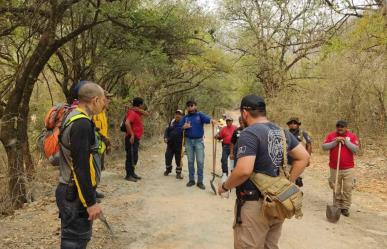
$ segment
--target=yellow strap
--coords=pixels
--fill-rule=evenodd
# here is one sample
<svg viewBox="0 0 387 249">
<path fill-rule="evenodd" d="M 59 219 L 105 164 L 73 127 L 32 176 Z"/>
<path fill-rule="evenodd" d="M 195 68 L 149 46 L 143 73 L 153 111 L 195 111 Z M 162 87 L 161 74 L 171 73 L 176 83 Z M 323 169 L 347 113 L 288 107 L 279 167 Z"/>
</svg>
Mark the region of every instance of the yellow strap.
<svg viewBox="0 0 387 249">
<path fill-rule="evenodd" d="M 66 155 L 63 153 L 67 163 L 69 166 L 73 174 L 74 180 L 76 185 L 79 198 L 81 202 L 84 207 L 88 207 L 87 206 L 85 199 L 81 190 L 79 182 L 76 175 L 74 167 L 73 167 L 71 162 L 67 159 Z M 81 113 L 75 115 L 69 119 L 66 123 L 66 127 L 67 126 L 76 120 L 83 118 L 86 118 L 90 120 L 90 118 L 87 114 L 86 116 L 85 112 L 80 108 L 75 109 Z M 96 179 L 94 166 L 93 159 L 92 155 L 90 155 L 89 163 L 90 171 L 92 186 L 95 187 L 96 185 Z"/>
</svg>

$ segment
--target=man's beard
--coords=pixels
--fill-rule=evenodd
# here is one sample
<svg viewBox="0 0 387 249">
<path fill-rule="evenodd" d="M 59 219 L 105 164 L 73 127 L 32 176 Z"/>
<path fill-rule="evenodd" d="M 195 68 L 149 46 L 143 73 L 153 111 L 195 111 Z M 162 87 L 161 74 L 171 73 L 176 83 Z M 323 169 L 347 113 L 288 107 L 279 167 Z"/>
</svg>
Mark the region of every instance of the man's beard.
<svg viewBox="0 0 387 249">
<path fill-rule="evenodd" d="M 188 113 L 193 113 L 197 112 L 197 109 L 192 109 L 194 110 L 188 110 Z"/>
<path fill-rule="evenodd" d="M 337 131 L 337 134 L 341 135 L 345 134 L 345 131 Z"/>
<path fill-rule="evenodd" d="M 243 116 L 242 115 L 242 120 L 244 127 L 248 127 L 248 126 L 247 122 Z"/>
<path fill-rule="evenodd" d="M 295 133 L 298 129 L 290 129 L 288 130 L 292 133 Z"/>
</svg>

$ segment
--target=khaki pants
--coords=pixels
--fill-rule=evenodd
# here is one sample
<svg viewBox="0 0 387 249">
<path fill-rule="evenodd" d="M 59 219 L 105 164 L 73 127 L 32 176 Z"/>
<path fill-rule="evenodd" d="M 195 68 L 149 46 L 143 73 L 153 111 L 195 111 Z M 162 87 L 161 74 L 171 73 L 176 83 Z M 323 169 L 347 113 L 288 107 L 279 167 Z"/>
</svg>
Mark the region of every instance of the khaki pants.
<svg viewBox="0 0 387 249">
<path fill-rule="evenodd" d="M 336 204 L 338 208 L 345 209 L 349 209 L 351 205 L 352 189 L 353 191 L 354 185 L 354 172 L 352 167 L 351 169 L 339 170 L 338 180 L 338 184 L 336 196 Z M 329 184 L 332 190 L 334 189 L 336 174 L 336 170 L 331 168 L 330 167 L 330 171 Z"/>
<path fill-rule="evenodd" d="M 284 220 L 269 218 L 264 217 L 261 210 L 262 204 L 262 200 L 257 201 L 246 201 L 242 207 L 241 212 L 241 216 L 242 224 L 235 224 L 234 220 L 234 249 L 278 249 L 278 242 L 281 235 L 281 231 Z M 235 208 L 235 215 L 236 213 L 236 206 Z"/>
</svg>

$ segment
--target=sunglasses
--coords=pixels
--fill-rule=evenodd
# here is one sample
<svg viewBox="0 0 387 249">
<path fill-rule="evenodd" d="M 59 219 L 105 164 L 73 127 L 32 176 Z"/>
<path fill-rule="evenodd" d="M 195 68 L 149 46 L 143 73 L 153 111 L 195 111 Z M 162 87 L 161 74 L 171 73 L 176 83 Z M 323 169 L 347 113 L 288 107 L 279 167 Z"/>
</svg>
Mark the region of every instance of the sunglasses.
<svg viewBox="0 0 387 249">
<path fill-rule="evenodd" d="M 287 123 L 289 124 L 299 124 L 297 122 L 293 121 L 291 122 Z"/>
<path fill-rule="evenodd" d="M 336 128 L 345 128 L 345 126 L 341 125 L 337 125 Z"/>
<path fill-rule="evenodd" d="M 191 107 L 196 106 L 194 104 L 191 104 L 187 105 L 187 107 Z"/>
</svg>

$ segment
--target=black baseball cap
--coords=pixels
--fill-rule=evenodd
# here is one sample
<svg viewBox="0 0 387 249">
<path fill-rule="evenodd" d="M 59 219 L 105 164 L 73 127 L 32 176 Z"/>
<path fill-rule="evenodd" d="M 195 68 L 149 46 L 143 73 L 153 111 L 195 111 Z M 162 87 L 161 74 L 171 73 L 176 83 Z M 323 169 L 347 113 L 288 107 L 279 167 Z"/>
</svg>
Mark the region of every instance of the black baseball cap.
<svg viewBox="0 0 387 249">
<path fill-rule="evenodd" d="M 343 127 L 347 127 L 348 126 L 348 122 L 344 120 L 338 120 L 336 123 L 336 127 L 340 127 L 339 126 Z"/>
<path fill-rule="evenodd" d="M 132 102 L 132 105 L 136 107 L 138 107 L 144 104 L 144 100 L 140 97 L 135 97 Z"/>
<path fill-rule="evenodd" d="M 241 102 L 240 109 L 257 110 L 265 110 L 266 105 L 263 98 L 254 94 L 252 94 L 244 97 Z"/>
<path fill-rule="evenodd" d="M 192 100 L 188 100 L 186 103 L 186 105 L 187 107 L 191 105 L 197 105 L 196 101 Z"/>
</svg>

